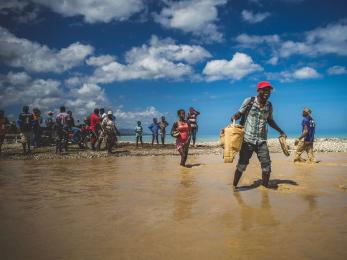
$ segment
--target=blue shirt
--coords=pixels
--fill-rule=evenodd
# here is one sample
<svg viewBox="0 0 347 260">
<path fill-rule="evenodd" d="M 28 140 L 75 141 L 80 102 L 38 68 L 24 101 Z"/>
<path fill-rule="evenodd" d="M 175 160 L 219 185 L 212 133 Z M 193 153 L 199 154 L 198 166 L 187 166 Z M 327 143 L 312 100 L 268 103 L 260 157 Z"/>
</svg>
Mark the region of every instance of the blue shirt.
<svg viewBox="0 0 347 260">
<path fill-rule="evenodd" d="M 316 125 L 315 122 L 312 117 L 308 116 L 306 117 L 304 117 L 302 121 L 302 131 L 304 131 L 304 127 L 306 126 L 308 131 L 308 133 L 304 140 L 305 141 L 309 142 L 313 142 L 314 141 L 315 129 Z"/>
<path fill-rule="evenodd" d="M 152 123 L 148 128 L 150 129 L 153 134 L 158 134 L 158 132 L 160 128 L 159 124 L 157 123 Z"/>
</svg>

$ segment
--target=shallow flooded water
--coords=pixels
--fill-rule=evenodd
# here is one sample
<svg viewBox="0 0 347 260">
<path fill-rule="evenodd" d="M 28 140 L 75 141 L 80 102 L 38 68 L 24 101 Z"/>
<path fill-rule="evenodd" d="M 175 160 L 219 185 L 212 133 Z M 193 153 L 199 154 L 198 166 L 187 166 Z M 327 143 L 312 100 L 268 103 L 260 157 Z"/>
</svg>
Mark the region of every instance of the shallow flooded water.
<svg viewBox="0 0 347 260">
<path fill-rule="evenodd" d="M 294 165 L 281 155 L 273 155 L 273 166 L 272 185 L 279 185 L 277 190 L 269 190 L 259 187 L 260 170 L 257 161 L 253 161 L 241 181 L 242 191 L 234 193 L 231 186 L 234 164 L 223 164 L 219 156 L 201 156 L 188 159 L 192 167 L 187 169 L 178 167 L 178 157 L 141 157 L 69 160 L 33 161 L 0 161 L 0 245 L 1 259 L 235 259 L 287 259 L 291 258 L 318 259 L 347 259 L 347 193 L 343 188 L 347 183 L 347 166 L 345 154 L 321 155 L 322 163 L 317 165 Z"/>
</svg>

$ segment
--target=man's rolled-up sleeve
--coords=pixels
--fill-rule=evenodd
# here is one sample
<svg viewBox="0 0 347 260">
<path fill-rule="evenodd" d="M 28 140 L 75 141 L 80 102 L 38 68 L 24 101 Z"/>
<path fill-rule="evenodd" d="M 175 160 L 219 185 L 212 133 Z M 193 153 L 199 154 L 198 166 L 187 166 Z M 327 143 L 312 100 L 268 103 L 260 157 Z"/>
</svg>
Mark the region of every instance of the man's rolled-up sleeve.
<svg viewBox="0 0 347 260">
<path fill-rule="evenodd" d="M 240 108 L 239 107 L 239 112 L 242 114 L 246 111 L 248 103 L 250 102 L 251 98 L 246 98 L 243 102 Z"/>
</svg>

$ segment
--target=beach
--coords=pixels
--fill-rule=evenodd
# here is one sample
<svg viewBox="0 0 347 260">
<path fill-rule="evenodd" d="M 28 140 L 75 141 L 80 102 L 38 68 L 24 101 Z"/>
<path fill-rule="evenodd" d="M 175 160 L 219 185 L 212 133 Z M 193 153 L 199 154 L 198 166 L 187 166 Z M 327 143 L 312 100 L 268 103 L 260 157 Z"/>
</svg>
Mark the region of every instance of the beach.
<svg viewBox="0 0 347 260">
<path fill-rule="evenodd" d="M 3 153 L 0 160 L 42 160 L 63 159 L 102 158 L 107 157 L 150 156 L 179 156 L 175 144 L 171 141 L 164 145 L 150 145 L 149 143 L 145 143 L 143 148 L 139 147 L 137 148 L 134 142 L 128 141 L 131 138 L 126 138 L 127 141 L 122 141 L 118 142 L 111 155 L 107 154 L 105 147 L 103 146 L 101 151 L 93 151 L 89 149 L 81 149 L 76 145 L 70 145 L 68 152 L 61 154 L 56 154 L 54 145 L 33 149 L 31 154 L 24 155 L 22 151 L 22 147 L 20 143 L 12 144 L 5 144 L 3 148 Z M 314 152 L 343 152 L 347 153 L 347 139 L 341 138 L 317 138 L 314 144 Z M 209 154 L 222 156 L 223 152 L 223 149 L 217 140 L 210 140 L 206 141 L 202 140 L 202 141 L 197 142 L 197 147 L 190 147 L 190 155 L 204 155 Z M 280 144 L 277 138 L 272 138 L 267 141 L 271 153 L 282 153 Z M 297 147 L 294 144 L 295 138 L 289 138 L 287 140 L 292 155 Z"/>
<path fill-rule="evenodd" d="M 235 164 L 224 164 L 220 153 L 192 154 L 188 159 L 188 169 L 178 166 L 179 157 L 166 155 L 95 158 L 36 160 L 2 160 L 0 170 L 0 250 L 2 259 L 346 259 L 347 255 L 347 152 L 318 153 L 317 158 L 322 162 L 315 164 L 294 164 L 291 157 L 286 157 L 281 153 L 271 153 L 272 163 L 271 190 L 260 186 L 261 173 L 256 156 L 252 156 L 251 163 L 240 182 L 240 192 L 234 192 L 231 186 Z"/>
</svg>

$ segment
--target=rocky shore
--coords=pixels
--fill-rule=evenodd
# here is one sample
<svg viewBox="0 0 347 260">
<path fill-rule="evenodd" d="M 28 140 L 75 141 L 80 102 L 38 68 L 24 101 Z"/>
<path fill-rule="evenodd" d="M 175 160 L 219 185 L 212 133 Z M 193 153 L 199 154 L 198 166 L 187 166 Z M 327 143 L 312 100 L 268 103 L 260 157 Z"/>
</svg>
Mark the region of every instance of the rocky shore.
<svg viewBox="0 0 347 260">
<path fill-rule="evenodd" d="M 36 160 L 59 159 L 80 159 L 97 158 L 113 156 L 117 157 L 128 156 L 158 156 L 162 155 L 171 156 L 178 156 L 178 153 L 174 144 L 160 145 L 151 146 L 150 144 L 144 144 L 143 148 L 136 148 L 135 144 L 130 142 L 121 142 L 113 149 L 113 154 L 109 155 L 107 153 L 104 149 L 101 151 L 94 151 L 87 149 L 80 149 L 74 145 L 69 146 L 69 151 L 60 155 L 55 153 L 55 146 L 50 146 L 33 149 L 30 154 L 24 155 L 22 152 L 21 144 L 5 144 L 3 147 L 3 152 L 0 158 L 0 160 Z M 314 150 L 317 152 L 347 152 L 347 139 L 331 138 L 318 138 L 314 145 Z M 222 157 L 223 150 L 218 142 L 201 142 L 195 147 L 191 147 L 189 153 L 191 155 L 212 154 L 221 155 Z M 268 142 L 270 152 L 274 153 L 278 153 L 282 152 L 278 139 L 269 139 Z M 286 139 L 292 153 L 296 150 L 294 144 L 295 139 Z"/>
</svg>

